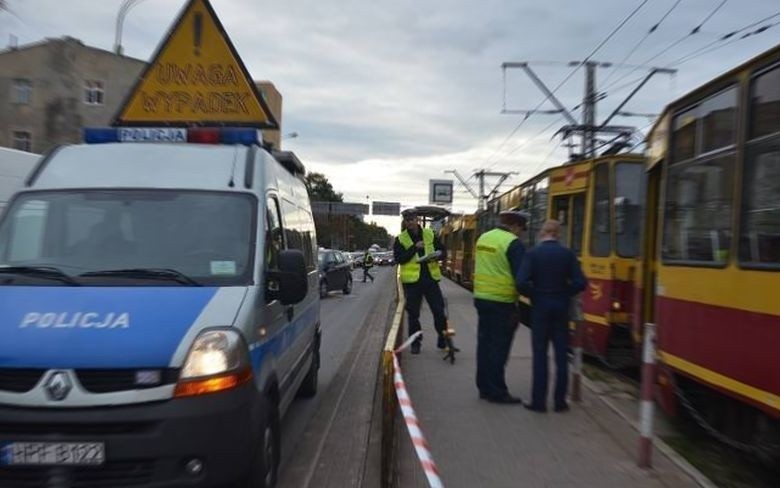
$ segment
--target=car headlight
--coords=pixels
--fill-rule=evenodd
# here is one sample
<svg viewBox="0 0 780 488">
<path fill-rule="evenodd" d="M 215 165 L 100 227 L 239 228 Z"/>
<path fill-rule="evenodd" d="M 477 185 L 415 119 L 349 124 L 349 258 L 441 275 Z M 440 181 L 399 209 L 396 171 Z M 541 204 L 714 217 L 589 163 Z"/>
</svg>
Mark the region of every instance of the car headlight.
<svg viewBox="0 0 780 488">
<path fill-rule="evenodd" d="M 232 388 L 247 381 L 252 375 L 245 344 L 241 337 L 236 331 L 228 329 L 213 329 L 203 331 L 194 341 L 183 366 L 176 389 L 175 396 L 190 396 L 211 393 Z"/>
</svg>

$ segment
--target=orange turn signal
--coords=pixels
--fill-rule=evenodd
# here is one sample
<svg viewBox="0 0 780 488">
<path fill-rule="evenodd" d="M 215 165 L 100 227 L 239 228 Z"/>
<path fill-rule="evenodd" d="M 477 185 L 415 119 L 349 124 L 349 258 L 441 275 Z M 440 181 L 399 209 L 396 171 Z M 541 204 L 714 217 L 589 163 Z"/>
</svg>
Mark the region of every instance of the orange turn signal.
<svg viewBox="0 0 780 488">
<path fill-rule="evenodd" d="M 195 396 L 213 393 L 234 388 L 248 381 L 252 378 L 252 373 L 251 369 L 241 371 L 237 372 L 204 379 L 200 379 L 180 381 L 175 387 L 174 397 L 180 397 Z"/>
</svg>

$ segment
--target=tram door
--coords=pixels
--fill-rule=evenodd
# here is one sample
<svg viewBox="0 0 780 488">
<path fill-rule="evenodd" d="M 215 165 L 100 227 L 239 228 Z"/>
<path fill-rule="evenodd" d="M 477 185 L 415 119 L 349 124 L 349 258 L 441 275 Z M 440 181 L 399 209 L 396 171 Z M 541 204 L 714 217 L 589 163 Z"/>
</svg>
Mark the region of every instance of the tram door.
<svg viewBox="0 0 780 488">
<path fill-rule="evenodd" d="M 642 323 L 655 322 L 656 281 L 657 277 L 658 251 L 658 246 L 660 223 L 660 212 L 658 211 L 660 199 L 661 175 L 662 164 L 659 163 L 645 174 L 647 183 L 645 209 L 645 219 L 642 238 L 643 267 L 642 274 L 643 281 L 642 288 L 644 296 L 642 302 L 642 314 L 638 314 L 641 321 L 636 322 L 637 334 Z"/>
<path fill-rule="evenodd" d="M 555 196 L 553 199 L 552 217 L 560 222 L 561 226 L 559 241 L 562 245 L 569 247 L 579 256 L 581 252 L 584 226 L 585 206 L 585 193 L 578 193 L 576 194 L 571 194 Z"/>
</svg>

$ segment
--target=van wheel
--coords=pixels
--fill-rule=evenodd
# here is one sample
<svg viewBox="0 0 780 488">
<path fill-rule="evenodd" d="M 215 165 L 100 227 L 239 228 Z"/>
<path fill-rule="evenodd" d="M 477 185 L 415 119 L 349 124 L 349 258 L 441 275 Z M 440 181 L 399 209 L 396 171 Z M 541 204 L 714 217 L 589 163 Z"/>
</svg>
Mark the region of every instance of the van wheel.
<svg viewBox="0 0 780 488">
<path fill-rule="evenodd" d="M 326 281 L 322 280 L 321 282 L 320 280 L 319 290 L 319 294 L 322 299 L 326 298 L 328 294 L 328 286 Z"/>
<path fill-rule="evenodd" d="M 298 396 L 305 398 L 311 398 L 315 396 L 317 392 L 318 380 L 318 372 L 320 364 L 319 346 L 316 346 L 316 348 L 313 352 L 311 364 L 309 369 L 299 389 Z"/>
<path fill-rule="evenodd" d="M 280 442 L 278 413 L 276 405 L 269 398 L 264 398 L 263 415 L 259 436 L 257 441 L 249 478 L 246 484 L 246 488 L 272 488 L 276 486 L 280 456 Z"/>
<path fill-rule="evenodd" d="M 345 285 L 343 289 L 343 294 L 347 295 L 351 293 L 352 289 L 353 281 L 351 276 L 349 276 Z"/>
</svg>

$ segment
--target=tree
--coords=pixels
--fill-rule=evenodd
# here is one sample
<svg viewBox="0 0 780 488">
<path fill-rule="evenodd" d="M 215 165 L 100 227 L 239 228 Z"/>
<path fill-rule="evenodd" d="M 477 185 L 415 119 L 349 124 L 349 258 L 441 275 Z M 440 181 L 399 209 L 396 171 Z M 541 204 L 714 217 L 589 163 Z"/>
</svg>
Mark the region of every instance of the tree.
<svg viewBox="0 0 780 488">
<path fill-rule="evenodd" d="M 334 190 L 332 185 L 323 173 L 309 172 L 305 177 L 305 183 L 310 199 L 314 201 L 343 202 L 343 194 Z"/>
</svg>

